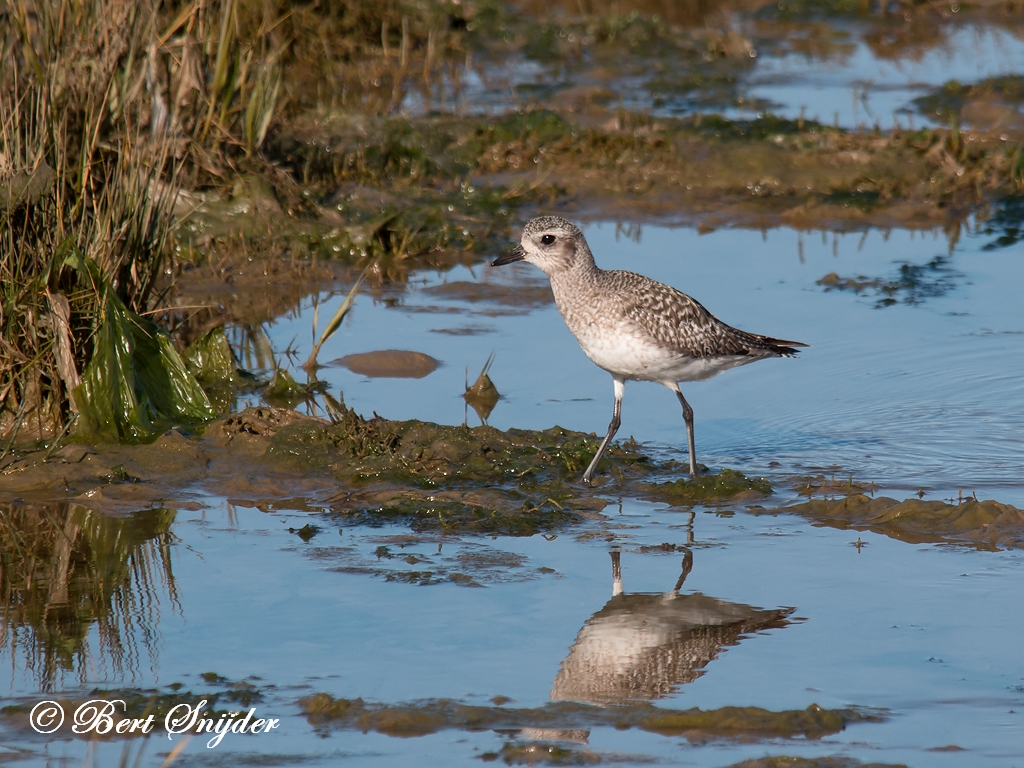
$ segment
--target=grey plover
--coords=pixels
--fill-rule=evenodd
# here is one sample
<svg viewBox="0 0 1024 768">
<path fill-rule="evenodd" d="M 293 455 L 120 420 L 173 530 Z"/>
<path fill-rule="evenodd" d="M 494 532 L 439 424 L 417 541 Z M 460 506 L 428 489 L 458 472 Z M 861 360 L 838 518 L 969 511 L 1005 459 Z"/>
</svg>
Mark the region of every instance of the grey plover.
<svg viewBox="0 0 1024 768">
<path fill-rule="evenodd" d="M 681 404 L 687 431 L 690 476 L 698 475 L 692 409 L 679 389 L 679 383 L 705 380 L 725 370 L 769 357 L 792 357 L 806 344 L 749 333 L 729 326 L 708 312 L 700 303 L 676 289 L 633 272 L 599 269 L 583 234 L 576 226 L 561 217 L 541 217 L 531 220 L 524 229 L 520 246 L 491 262 L 493 267 L 524 260 L 540 268 L 549 278 L 556 303 L 568 327 L 589 359 L 612 375 L 614 386 L 614 410 L 608 431 L 581 480 L 589 485 L 598 462 L 620 425 L 621 404 L 626 379 L 658 382 L 675 392 Z"/>
</svg>

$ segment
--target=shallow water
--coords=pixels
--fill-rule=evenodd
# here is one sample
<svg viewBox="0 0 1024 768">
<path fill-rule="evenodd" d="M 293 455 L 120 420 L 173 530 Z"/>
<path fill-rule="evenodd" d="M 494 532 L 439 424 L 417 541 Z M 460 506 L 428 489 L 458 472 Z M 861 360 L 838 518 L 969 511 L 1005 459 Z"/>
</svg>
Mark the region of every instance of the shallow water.
<svg viewBox="0 0 1024 768">
<path fill-rule="evenodd" d="M 742 31 L 748 38 L 750 60 L 733 64 L 698 87 L 689 83 L 690 64 L 659 59 L 605 61 L 584 56 L 580 62 L 541 62 L 517 54 L 492 65 L 485 63 L 461 72 L 457 94 L 446 80 L 435 86 L 428 101 L 423 92 L 409 92 L 403 107 L 414 114 L 432 110 L 504 113 L 512 106 L 535 103 L 576 112 L 591 96 L 612 109 L 618 106 L 658 116 L 682 116 L 699 112 L 720 114 L 731 119 L 751 119 L 767 112 L 790 119 L 804 118 L 849 129 L 947 125 L 945 116 L 922 113 L 914 102 L 950 81 L 968 84 L 999 76 L 1019 74 L 1024 63 L 1024 39 L 1012 28 L 976 23 L 951 24 L 933 29 L 918 38 L 904 29 L 845 22 L 823 25 L 825 42 L 813 44 L 804 25 L 762 28 L 750 21 Z M 664 72 L 651 77 L 657 67 Z"/>
<path fill-rule="evenodd" d="M 863 707 L 885 710 L 885 721 L 859 723 L 819 740 L 702 741 L 599 726 L 568 746 L 625 765 L 655 758 L 676 764 L 722 766 L 762 755 L 847 756 L 863 761 L 926 766 L 1019 766 L 1024 758 L 1024 659 L 1018 651 L 1024 617 L 1016 608 L 1024 571 L 1021 553 L 906 544 L 880 535 L 819 528 L 792 516 L 747 515 L 742 504 L 691 515 L 662 505 L 612 497 L 604 519 L 548 537 L 484 538 L 408 534 L 408 529 L 354 527 L 321 512 L 248 509 L 211 496 L 201 508 L 176 510 L 161 548 L 142 558 L 144 575 L 127 584 L 118 653 L 109 642 L 111 622 L 90 622 L 83 652 L 56 674 L 28 664 L 34 633 L 19 624 L 0 652 L 0 689 L 5 701 L 36 701 L 42 691 L 87 697 L 95 687 L 222 689 L 199 675 L 209 672 L 259 689 L 258 713 L 283 718 L 274 734 L 228 738 L 213 750 L 194 740 L 175 764 L 315 763 L 365 765 L 474 765 L 507 742 L 530 743 L 531 733 L 448 730 L 413 740 L 312 726 L 301 716 L 296 700 L 315 692 L 390 704 L 445 697 L 484 706 L 494 696 L 511 697 L 510 707 L 538 707 L 550 700 L 563 661 L 599 640 L 621 649 L 639 636 L 652 649 L 669 641 L 633 594 L 664 594 L 677 584 L 686 548 L 695 560 L 680 594 L 705 594 L 700 622 L 716 623 L 737 612 L 791 610 L 789 619 L 694 650 L 691 664 L 657 679 L 660 704 L 674 708 L 744 706 L 784 709 Z M 1018 425 L 1024 416 L 1024 328 L 1016 299 L 1024 270 L 1024 244 L 983 252 L 989 237 L 962 237 L 944 271 L 923 273 L 938 294 L 895 292 L 896 305 L 878 307 L 879 295 L 827 291 L 815 282 L 828 273 L 892 278 L 902 261 L 921 265 L 949 252 L 945 235 L 898 232 L 823 236 L 792 231 L 695 230 L 594 224 L 585 231 L 601 266 L 635 269 L 685 289 L 730 324 L 812 344 L 797 359 L 760 362 L 684 388 L 696 412 L 698 458 L 714 470 L 726 466 L 773 478 L 822 473 L 877 483 L 886 494 L 948 498 L 964 492 L 1024 505 Z M 459 395 L 494 350 L 491 375 L 503 396 L 488 421 L 499 428 L 561 426 L 601 432 L 610 415 L 611 381 L 585 358 L 545 297 L 543 275 L 528 265 L 414 274 L 409 287 L 376 302 L 361 294 L 348 321 L 320 352 L 323 360 L 393 347 L 429 354 L 445 364 L 423 378 L 367 378 L 335 364 L 319 374 L 363 415 L 478 423 Z M 684 460 L 682 420 L 671 392 L 652 384 L 628 385 L 621 429 L 661 454 Z M 108 764 L 123 757 L 125 744 L 30 738 L 0 718 L 5 750 L 20 750 L 21 764 Z M 308 309 L 267 329 L 274 346 L 308 354 L 312 313 Z M 630 599 L 642 622 L 601 640 L 622 601 Z M 160 737 L 146 742 L 143 763 L 157 765 L 174 743 Z M 610 551 L 621 550 L 623 594 L 614 604 Z M 322 298 L 320 317 L 329 317 L 341 296 Z M 308 523 L 319 529 L 308 542 L 295 533 Z M 670 554 L 640 549 L 675 544 Z M 783 490 L 770 506 L 793 497 Z"/>
<path fill-rule="evenodd" d="M 600 266 L 635 270 L 685 290 L 723 320 L 746 330 L 809 343 L 799 358 L 759 362 L 682 388 L 695 411 L 698 458 L 710 467 L 734 466 L 749 474 L 835 474 L 946 499 L 959 488 L 1018 505 L 1024 501 L 1024 484 L 1019 469 L 1024 440 L 1014 426 L 1024 420 L 1024 325 L 1016 298 L 1024 273 L 1024 246 L 982 251 L 991 238 L 966 236 L 939 270 L 925 269 L 915 288 L 880 297 L 870 288 L 859 294 L 828 290 L 816 282 L 826 275 L 898 278 L 901 263 L 924 265 L 949 253 L 946 235 L 900 231 L 833 234 L 727 229 L 701 235 L 695 229 L 647 227 L 626 231 L 608 223 L 584 229 Z M 318 372 L 360 413 L 452 423 L 480 423 L 459 395 L 494 351 L 490 375 L 503 397 L 487 421 L 495 427 L 545 428 L 552 425 L 603 434 L 611 415 L 611 380 L 582 354 L 552 303 L 543 303 L 544 275 L 530 265 L 482 266 L 417 276 L 407 291 L 374 303 L 362 296 L 341 330 L 322 348 L 321 360 L 398 346 L 442 360 L 445 365 L 423 379 L 366 378 L 335 365 Z M 685 458 L 685 431 L 674 394 L 656 384 L 627 383 L 620 439 L 631 436 Z M 293 342 L 301 361 L 308 355 L 312 313 L 303 312 L 268 328 L 279 349 Z M 319 316 L 330 318 L 343 296 L 323 301 Z M 897 304 L 878 307 L 888 297 Z"/>
<path fill-rule="evenodd" d="M 952 30 L 930 46 L 895 46 L 883 57 L 861 35 L 853 34 L 849 49 L 830 56 L 817 57 L 795 52 L 759 57 L 757 68 L 749 79 L 748 96 L 754 99 L 764 99 L 779 106 L 772 109 L 774 113 L 793 119 L 801 116 L 848 128 L 881 126 L 885 130 L 899 124 L 903 127 L 942 124 L 937 117 L 919 113 L 912 101 L 949 81 L 971 83 L 995 76 L 1018 73 L 1024 60 L 1024 41 L 1005 29 L 966 25 Z"/>
<path fill-rule="evenodd" d="M 354 765 L 475 765 L 481 752 L 498 750 L 509 734 L 449 731 L 410 740 L 338 730 L 321 739 L 296 712 L 295 699 L 314 690 L 390 703 L 445 696 L 483 705 L 496 694 L 513 698 L 509 706 L 543 706 L 577 635 L 613 594 L 609 545 L 603 540 L 581 541 L 573 535 L 492 541 L 429 538 L 397 548 L 389 536 L 402 531 L 346 529 L 342 536 L 321 518 L 322 531 L 307 544 L 286 530 L 309 520 L 309 515 L 226 507 L 212 499 L 206 512 L 180 512 L 172 528 L 180 540 L 170 550 L 178 605 L 162 596 L 146 607 L 159 613 L 147 660 L 131 674 L 103 673 L 104 658 L 92 657 L 81 687 L 71 678 L 57 682 L 61 692 L 125 683 L 161 687 L 178 681 L 194 691 L 212 688 L 198 677 L 211 670 L 230 680 L 248 680 L 264 694 L 258 713 L 283 718 L 279 733 L 227 739 L 213 750 L 192 742 L 178 764 L 229 764 L 345 761 Z M 662 681 L 673 690 L 660 701 L 676 708 L 756 705 L 772 709 L 860 706 L 888 709 L 885 722 L 860 724 L 819 740 L 689 743 L 683 738 L 597 727 L 586 738 L 591 751 L 670 761 L 717 767 L 764 754 L 835 755 L 912 765 L 1020 765 L 1024 664 L 1017 652 L 1024 619 L 1013 608 L 1024 566 L 1019 553 L 981 553 L 934 546 L 914 547 L 875 535 L 843 532 L 812 527 L 790 517 L 719 516 L 699 512 L 694 523 L 694 567 L 681 592 L 698 592 L 728 604 L 795 608 L 791 623 L 722 646 L 692 682 Z M 665 593 L 680 575 L 681 556 L 636 553 L 638 546 L 687 542 L 689 515 L 627 500 L 606 525 L 620 529 L 624 593 Z M 492 549 L 521 556 L 521 566 L 502 570 L 480 590 L 447 584 L 425 587 L 333 570 L 373 558 L 382 540 L 404 556 L 416 553 L 431 563 Z M 88 745 L 80 741 L 35 742 L 6 733 L 5 745 L 29 749 L 23 765 L 82 760 Z M 5 698 L 31 694 L 37 686 L 32 676 L 17 672 L 5 686 Z M 101 766 L 121 755 L 124 745 L 95 745 Z M 145 748 L 152 764 L 173 744 L 165 739 L 152 739 Z M 930 752 L 953 744 L 968 752 Z"/>
</svg>

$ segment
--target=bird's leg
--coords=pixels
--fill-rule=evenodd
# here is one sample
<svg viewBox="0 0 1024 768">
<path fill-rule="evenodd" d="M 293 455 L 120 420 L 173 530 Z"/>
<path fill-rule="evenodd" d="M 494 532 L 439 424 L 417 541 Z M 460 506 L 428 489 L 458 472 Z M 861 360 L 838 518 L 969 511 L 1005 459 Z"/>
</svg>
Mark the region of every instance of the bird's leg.
<svg viewBox="0 0 1024 768">
<path fill-rule="evenodd" d="M 684 420 L 686 425 L 689 455 L 690 473 L 691 477 L 696 477 L 698 473 L 695 450 L 693 411 L 679 389 L 676 387 L 675 392 L 682 406 Z"/>
<path fill-rule="evenodd" d="M 612 593 L 613 597 L 622 594 L 623 590 L 621 576 L 620 551 L 616 550 L 611 552 L 612 564 L 613 586 Z"/>
<path fill-rule="evenodd" d="M 691 550 L 686 550 L 682 564 L 682 572 L 673 590 L 669 594 L 672 596 L 676 596 L 683 585 L 693 566 L 693 555 Z"/>
<path fill-rule="evenodd" d="M 620 421 L 621 403 L 624 391 L 625 380 L 613 376 L 614 388 L 614 395 L 615 399 L 614 403 L 613 416 L 607 433 L 600 445 L 592 461 L 583 476 L 582 482 L 587 485 L 591 485 L 593 474 L 598 462 L 620 426 Z"/>
</svg>

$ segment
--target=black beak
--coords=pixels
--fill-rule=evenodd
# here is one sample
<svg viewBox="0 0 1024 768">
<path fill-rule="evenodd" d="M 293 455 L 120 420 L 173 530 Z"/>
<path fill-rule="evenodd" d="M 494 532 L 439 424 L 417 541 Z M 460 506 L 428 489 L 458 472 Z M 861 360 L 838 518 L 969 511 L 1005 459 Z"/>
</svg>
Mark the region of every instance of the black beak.
<svg viewBox="0 0 1024 768">
<path fill-rule="evenodd" d="M 525 257 L 525 253 L 522 246 L 518 246 L 510 252 L 500 256 L 491 263 L 491 266 L 499 266 L 523 260 Z"/>
</svg>

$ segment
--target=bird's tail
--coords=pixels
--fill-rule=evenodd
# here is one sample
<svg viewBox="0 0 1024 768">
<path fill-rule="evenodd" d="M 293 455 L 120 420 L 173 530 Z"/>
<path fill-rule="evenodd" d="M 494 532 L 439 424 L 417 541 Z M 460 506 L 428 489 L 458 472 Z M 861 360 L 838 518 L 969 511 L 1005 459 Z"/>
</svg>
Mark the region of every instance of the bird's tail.
<svg viewBox="0 0 1024 768">
<path fill-rule="evenodd" d="M 771 354 L 787 357 L 795 357 L 799 352 L 799 348 L 806 348 L 811 346 L 805 343 L 762 336 L 757 336 L 762 349 Z"/>
</svg>

